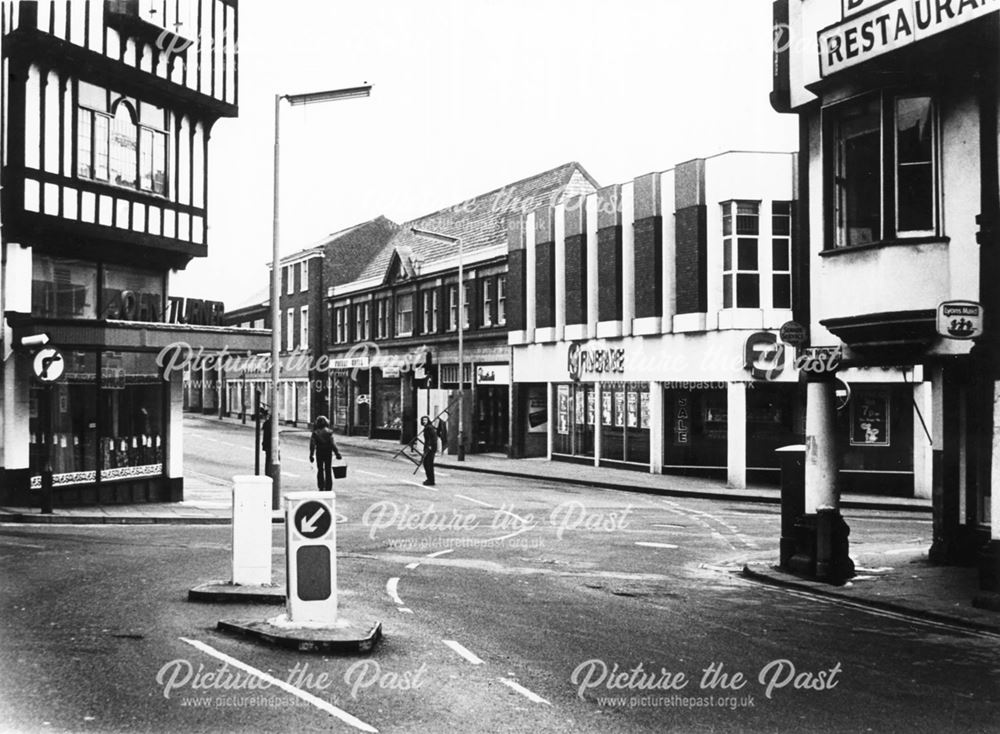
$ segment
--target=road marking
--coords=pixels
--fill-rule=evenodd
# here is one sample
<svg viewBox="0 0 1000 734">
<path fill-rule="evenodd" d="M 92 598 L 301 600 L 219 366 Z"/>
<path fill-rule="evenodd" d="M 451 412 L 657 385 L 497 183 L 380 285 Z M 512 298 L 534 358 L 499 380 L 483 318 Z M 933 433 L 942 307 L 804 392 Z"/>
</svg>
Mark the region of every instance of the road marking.
<svg viewBox="0 0 1000 734">
<path fill-rule="evenodd" d="M 300 475 L 285 471 L 281 471 L 282 475 L 285 476 L 292 478 L 298 478 L 301 476 Z"/>
<path fill-rule="evenodd" d="M 677 524 L 654 524 L 653 527 L 663 528 L 680 529 L 688 529 L 688 526 Z"/>
<path fill-rule="evenodd" d="M 477 665 L 484 664 L 484 661 L 459 643 L 453 640 L 442 640 L 443 643 L 455 652 L 472 664 Z"/>
<path fill-rule="evenodd" d="M 404 604 L 398 594 L 398 584 L 401 578 L 397 577 L 394 577 L 389 579 L 386 586 L 386 591 L 391 598 L 398 606 L 402 607 Z"/>
<path fill-rule="evenodd" d="M 455 497 L 461 499 L 489 508 L 493 508 L 493 505 L 483 501 L 474 498 L 459 494 L 456 494 Z"/>
<path fill-rule="evenodd" d="M 201 651 L 220 660 L 229 665 L 255 676 L 261 680 L 277 687 L 307 702 L 347 724 L 362 731 L 377 734 L 378 730 L 343 710 L 313 695 L 225 654 L 218 651 L 206 644 L 199 641 L 181 637 L 179 639 Z"/>
<path fill-rule="evenodd" d="M 411 480 L 407 480 L 399 480 L 400 482 L 432 491 L 436 492 L 439 490 L 435 487 L 426 485 Z"/>
<path fill-rule="evenodd" d="M 420 563 L 416 562 L 412 562 L 414 563 L 407 564 L 405 568 L 409 570 L 413 570 L 419 567 Z"/>
<path fill-rule="evenodd" d="M 411 609 L 404 607 L 399 607 L 398 610 L 399 612 L 404 613 L 413 614 L 413 612 Z"/>
<path fill-rule="evenodd" d="M 446 549 L 440 551 L 434 552 L 426 555 L 427 558 L 435 558 L 452 553 L 454 549 Z"/>
<path fill-rule="evenodd" d="M 380 478 L 388 478 L 387 475 L 377 473 L 363 470 L 357 470 L 357 473 L 375 477 Z"/>
<path fill-rule="evenodd" d="M 670 549 L 677 549 L 680 547 L 677 545 L 663 543 L 649 542 L 645 542 L 637 541 L 634 545 L 645 547 L 655 548 Z"/>
<path fill-rule="evenodd" d="M 552 705 L 549 701 L 541 697 L 512 680 L 505 678 L 499 678 L 500 681 L 515 691 L 523 695 L 533 702 L 538 703 L 542 703 L 548 705 Z"/>
<path fill-rule="evenodd" d="M 499 542 L 504 540 L 509 539 L 527 531 L 535 528 L 537 526 L 530 526 L 528 527 L 524 527 L 516 531 L 501 537 L 496 538 L 492 538 L 487 542 Z"/>
<path fill-rule="evenodd" d="M 251 451 L 252 449 L 244 445 L 238 444 L 232 442 L 226 441 L 220 441 L 218 442 L 230 447 Z"/>
<path fill-rule="evenodd" d="M 452 475 L 448 472 L 440 471 L 441 470 L 436 470 L 436 473 L 438 476 L 449 477 Z"/>
<path fill-rule="evenodd" d="M 298 462 L 312 464 L 308 460 L 297 457 L 291 456 L 287 456 L 289 457 L 284 457 L 283 456 L 284 460 L 289 460 Z"/>
<path fill-rule="evenodd" d="M 884 552 L 884 555 L 895 555 L 910 554 L 918 552 L 923 553 L 927 552 L 925 548 L 921 547 L 914 547 L 910 548 L 905 548 L 889 550 Z"/>
</svg>

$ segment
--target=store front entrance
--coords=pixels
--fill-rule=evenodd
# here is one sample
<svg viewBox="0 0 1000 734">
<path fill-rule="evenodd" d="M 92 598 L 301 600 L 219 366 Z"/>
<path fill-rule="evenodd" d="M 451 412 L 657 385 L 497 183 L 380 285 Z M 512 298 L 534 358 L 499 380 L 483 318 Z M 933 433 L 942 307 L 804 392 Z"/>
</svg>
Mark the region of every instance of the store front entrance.
<svg viewBox="0 0 1000 734">
<path fill-rule="evenodd" d="M 474 436 L 476 452 L 505 452 L 509 443 L 508 434 L 509 406 L 509 390 L 507 386 L 478 386 L 476 393 L 475 432 Z"/>
</svg>

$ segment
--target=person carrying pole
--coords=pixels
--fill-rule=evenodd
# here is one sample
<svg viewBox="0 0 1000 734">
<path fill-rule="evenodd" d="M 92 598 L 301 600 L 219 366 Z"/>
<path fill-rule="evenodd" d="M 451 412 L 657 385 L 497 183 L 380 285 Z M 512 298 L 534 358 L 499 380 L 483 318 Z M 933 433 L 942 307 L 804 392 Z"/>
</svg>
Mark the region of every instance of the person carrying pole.
<svg viewBox="0 0 1000 734">
<path fill-rule="evenodd" d="M 422 462 L 425 470 L 426 478 L 422 485 L 429 486 L 435 486 L 434 461 L 438 443 L 438 435 L 429 417 L 424 415 L 421 419 L 421 424 L 423 427 L 423 435 L 424 451 Z"/>
</svg>

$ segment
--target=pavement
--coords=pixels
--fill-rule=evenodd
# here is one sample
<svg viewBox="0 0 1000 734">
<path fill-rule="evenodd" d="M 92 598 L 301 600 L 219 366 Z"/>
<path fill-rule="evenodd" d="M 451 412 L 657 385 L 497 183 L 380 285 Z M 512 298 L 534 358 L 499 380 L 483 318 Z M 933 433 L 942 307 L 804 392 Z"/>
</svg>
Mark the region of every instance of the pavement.
<svg viewBox="0 0 1000 734">
<path fill-rule="evenodd" d="M 857 604 L 945 625 L 1000 636 L 1000 612 L 974 606 L 973 599 L 996 610 L 997 599 L 980 595 L 977 569 L 940 566 L 928 563 L 926 549 L 915 548 L 909 553 L 875 544 L 852 545 L 851 554 L 858 572 L 855 578 L 840 587 L 801 579 L 776 567 L 777 539 L 772 553 L 759 554 L 746 562 L 742 575 L 748 579 L 849 604 Z M 542 459 L 511 460 L 500 454 L 468 454 L 461 463 L 448 454 L 439 454 L 435 465 L 450 471 L 466 471 L 669 496 L 714 500 L 780 504 L 780 490 L 769 486 L 751 486 L 742 490 L 728 489 L 715 479 L 654 474 Z M 185 478 L 185 501 L 178 503 L 104 506 L 81 508 L 58 508 L 50 515 L 41 515 L 37 508 L 0 507 L 0 522 L 59 524 L 229 524 L 231 520 L 231 483 L 191 472 Z M 919 513 L 931 517 L 931 500 L 851 494 L 842 500 L 843 509 Z M 338 435 L 337 441 L 349 464 L 351 452 L 398 454 L 402 447 L 396 442 Z M 282 438 L 291 442 L 308 441 L 307 429 L 282 427 Z M 213 417 L 189 416 L 185 420 L 197 421 L 206 427 L 221 420 Z M 283 522 L 282 512 L 274 511 L 273 521 Z M 225 419 L 226 424 L 241 425 L 239 421 Z"/>
</svg>

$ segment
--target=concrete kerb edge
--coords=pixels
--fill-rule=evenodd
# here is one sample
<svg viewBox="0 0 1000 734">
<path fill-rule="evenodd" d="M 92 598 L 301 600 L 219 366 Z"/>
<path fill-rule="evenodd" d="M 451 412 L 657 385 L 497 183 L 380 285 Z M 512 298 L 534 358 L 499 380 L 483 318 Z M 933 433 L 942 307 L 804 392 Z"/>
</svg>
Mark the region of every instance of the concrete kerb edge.
<svg viewBox="0 0 1000 734">
<path fill-rule="evenodd" d="M 346 639 L 336 639 L 332 637 L 325 639 L 316 639 L 318 635 L 316 630 L 310 630 L 314 639 L 297 635 L 295 631 L 278 628 L 263 623 L 240 620 L 220 620 L 217 625 L 217 630 L 226 634 L 250 638 L 268 645 L 301 652 L 346 655 L 366 655 L 372 653 L 383 636 L 382 622 L 375 622 L 363 636 Z"/>
<path fill-rule="evenodd" d="M 896 603 L 851 596 L 797 581 L 783 578 L 753 569 L 749 565 L 745 565 L 739 575 L 748 580 L 780 588 L 785 588 L 812 594 L 816 596 L 848 602 L 878 610 L 900 614 L 928 621 L 946 624 L 963 628 L 973 632 L 1000 633 L 1000 618 L 997 625 L 988 624 L 919 609 Z"/>
<path fill-rule="evenodd" d="M 689 490 L 637 486 L 568 477 L 541 476 L 505 470 L 460 465 L 454 462 L 443 462 L 437 461 L 436 466 L 447 469 L 505 476 L 522 479 L 529 478 L 558 483 L 570 484 L 642 494 L 712 500 L 735 501 L 762 504 L 773 504 L 780 505 L 780 497 L 770 497 L 733 493 L 718 493 Z M 889 503 L 863 502 L 852 500 L 843 500 L 840 506 L 846 509 L 860 509 L 882 511 L 898 511 L 930 514 L 933 508 L 917 505 L 898 505 Z"/>
</svg>

